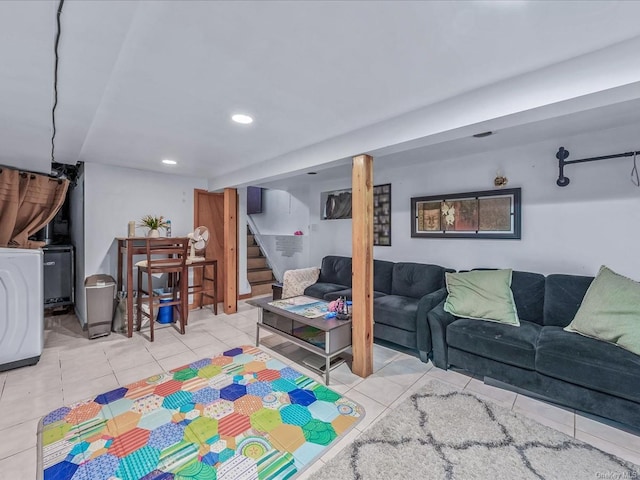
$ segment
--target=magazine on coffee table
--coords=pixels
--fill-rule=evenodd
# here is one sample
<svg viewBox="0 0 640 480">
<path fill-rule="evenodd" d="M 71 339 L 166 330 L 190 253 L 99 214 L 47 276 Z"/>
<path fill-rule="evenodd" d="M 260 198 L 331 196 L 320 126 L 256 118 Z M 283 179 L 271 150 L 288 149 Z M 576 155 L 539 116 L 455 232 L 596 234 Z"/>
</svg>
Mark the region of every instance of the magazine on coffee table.
<svg viewBox="0 0 640 480">
<path fill-rule="evenodd" d="M 305 296 L 299 296 L 290 298 L 277 300 L 268 303 L 269 305 L 309 318 L 315 318 L 324 316 L 328 311 L 328 302 Z"/>
</svg>

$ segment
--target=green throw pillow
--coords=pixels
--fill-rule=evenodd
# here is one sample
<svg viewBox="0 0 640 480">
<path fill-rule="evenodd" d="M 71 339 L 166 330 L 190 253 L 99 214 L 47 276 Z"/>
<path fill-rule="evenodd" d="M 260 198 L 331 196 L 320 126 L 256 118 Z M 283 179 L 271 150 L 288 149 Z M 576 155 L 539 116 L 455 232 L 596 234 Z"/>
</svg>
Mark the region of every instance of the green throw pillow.
<svg viewBox="0 0 640 480">
<path fill-rule="evenodd" d="M 445 273 L 448 295 L 444 306 L 444 310 L 456 316 L 460 317 L 485 320 L 503 323 L 516 326 L 520 325 L 516 307 L 511 289 L 512 269 L 475 271 L 460 273 Z"/>
<path fill-rule="evenodd" d="M 615 344 L 640 356 L 640 283 L 618 274 L 614 272 L 605 266 L 601 266 L 600 270 L 588 289 L 582 302 L 572 322 L 564 330 L 573 332 Z"/>
</svg>

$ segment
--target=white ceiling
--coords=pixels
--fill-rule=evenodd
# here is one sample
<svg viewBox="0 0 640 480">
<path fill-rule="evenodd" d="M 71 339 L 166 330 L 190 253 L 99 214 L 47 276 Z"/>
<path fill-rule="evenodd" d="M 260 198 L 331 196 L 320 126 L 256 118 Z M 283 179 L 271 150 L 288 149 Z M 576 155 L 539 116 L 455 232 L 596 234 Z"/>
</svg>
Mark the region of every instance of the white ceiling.
<svg viewBox="0 0 640 480">
<path fill-rule="evenodd" d="M 51 145 L 51 120 L 53 73 L 53 48 L 55 5 L 50 2 L 16 2 L 6 3 L 0 2 L 0 164 L 14 165 L 29 170 L 48 171 Z"/>
<path fill-rule="evenodd" d="M 634 42 L 640 34 L 640 1 L 598 1 L 348 2 L 183 2 L 161 1 L 135 2 L 67 0 L 64 5 L 60 49 L 59 101 L 57 115 L 56 160 L 67 163 L 83 161 L 209 177 L 218 185 L 233 184 L 240 171 L 244 180 L 266 178 L 270 169 L 281 170 L 285 157 L 290 164 L 318 165 L 340 159 L 331 150 L 305 159 L 307 149 L 341 137 L 356 143 L 363 130 L 402 118 L 410 119 L 413 112 L 508 79 L 521 78 L 570 59 L 623 42 Z M 26 2 L 0 1 L 0 156 L 0 163 L 46 172 L 50 161 L 53 49 L 56 2 Z M 639 55 L 632 50 L 618 57 L 633 67 L 619 84 L 640 81 Z M 236 111 L 254 115 L 255 123 L 249 126 L 234 125 L 228 117 Z M 165 167 L 159 162 L 165 157 L 179 161 L 178 167 Z M 616 70 L 606 72 L 615 84 Z M 531 93 L 520 89 L 521 98 Z"/>
<path fill-rule="evenodd" d="M 502 150 L 547 141 L 558 142 L 553 148 L 558 148 L 569 139 L 582 134 L 592 134 L 627 126 L 631 127 L 616 137 L 621 152 L 636 148 L 640 143 L 638 136 L 640 129 L 640 99 L 587 110 L 568 115 L 561 115 L 553 118 L 500 129 L 490 136 L 478 139 L 469 135 L 387 154 L 375 155 L 375 171 L 387 168 L 400 168 L 411 165 L 456 158 Z M 347 178 L 351 177 L 351 159 L 343 159 L 313 170 L 316 174 L 312 176 L 306 175 L 310 168 L 300 172 L 292 172 L 275 179 L 260 182 L 256 185 L 265 188 L 287 190 L 304 188 L 310 184 Z M 579 152 L 571 152 L 573 158 L 613 153 L 608 151 L 597 151 Z M 476 132 L 491 130 L 490 126 L 484 128 L 477 125 Z M 556 149 L 549 152 L 549 159 L 553 162 Z"/>
</svg>

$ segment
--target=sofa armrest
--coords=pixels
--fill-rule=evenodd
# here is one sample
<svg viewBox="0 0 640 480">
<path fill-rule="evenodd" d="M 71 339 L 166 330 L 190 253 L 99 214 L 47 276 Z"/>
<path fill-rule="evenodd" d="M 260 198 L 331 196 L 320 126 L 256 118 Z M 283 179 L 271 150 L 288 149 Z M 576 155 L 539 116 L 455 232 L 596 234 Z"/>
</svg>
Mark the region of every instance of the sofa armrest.
<svg viewBox="0 0 640 480">
<path fill-rule="evenodd" d="M 430 293 L 420 298 L 416 315 L 416 337 L 417 348 L 419 351 L 421 360 L 425 362 L 428 360 L 428 356 L 432 349 L 432 343 L 430 330 L 427 315 L 430 310 L 443 301 L 447 294 L 446 288 L 443 288 Z"/>
<path fill-rule="evenodd" d="M 283 277 L 282 298 L 284 299 L 296 296 L 303 295 L 306 288 L 317 282 L 319 275 L 319 268 L 315 267 L 289 270 L 285 271 Z"/>
<path fill-rule="evenodd" d="M 444 301 L 441 301 L 437 306 L 428 312 L 428 321 L 431 334 L 432 348 L 432 359 L 435 366 L 446 370 L 448 367 L 448 349 L 446 335 L 447 326 L 457 320 L 457 318 L 444 310 Z"/>
</svg>

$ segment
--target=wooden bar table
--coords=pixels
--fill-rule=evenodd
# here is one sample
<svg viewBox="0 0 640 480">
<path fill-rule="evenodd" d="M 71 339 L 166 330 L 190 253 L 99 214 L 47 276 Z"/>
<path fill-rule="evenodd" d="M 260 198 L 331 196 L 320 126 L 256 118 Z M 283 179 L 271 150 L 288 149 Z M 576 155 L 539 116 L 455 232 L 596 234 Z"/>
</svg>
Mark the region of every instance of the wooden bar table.
<svg viewBox="0 0 640 480">
<path fill-rule="evenodd" d="M 133 260 L 134 255 L 146 255 L 146 246 L 145 242 L 147 237 L 117 237 L 118 248 L 117 279 L 117 291 L 123 291 L 123 259 L 126 259 L 126 295 L 127 317 L 127 336 L 132 338 L 133 330 Z"/>
<path fill-rule="evenodd" d="M 127 336 L 132 338 L 133 330 L 133 269 L 134 263 L 132 258 L 136 255 L 146 255 L 146 242 L 147 237 L 117 237 L 118 248 L 117 273 L 117 291 L 123 291 L 123 261 L 126 261 L 126 295 L 127 317 Z M 201 268 L 203 269 L 201 284 L 188 286 L 188 290 L 189 294 L 200 294 L 199 308 L 203 307 L 203 295 L 213 299 L 213 310 L 215 315 L 217 315 L 217 259 L 206 258 L 199 261 L 187 262 L 188 269 Z M 213 266 L 213 275 L 208 277 L 205 270 L 207 266 Z M 207 282 L 212 284 L 211 289 L 205 286 Z"/>
</svg>

